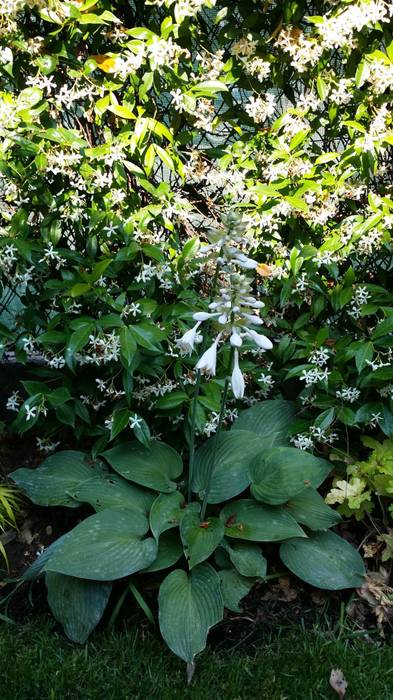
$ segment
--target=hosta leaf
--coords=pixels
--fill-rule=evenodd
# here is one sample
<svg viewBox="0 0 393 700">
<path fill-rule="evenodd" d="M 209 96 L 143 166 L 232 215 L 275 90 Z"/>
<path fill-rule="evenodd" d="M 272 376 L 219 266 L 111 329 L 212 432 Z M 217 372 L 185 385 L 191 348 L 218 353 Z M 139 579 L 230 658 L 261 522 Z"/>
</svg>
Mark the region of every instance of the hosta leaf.
<svg viewBox="0 0 393 700">
<path fill-rule="evenodd" d="M 241 612 L 240 602 L 249 592 L 255 583 L 255 579 L 245 577 L 239 574 L 237 570 L 232 568 L 221 570 L 219 573 L 221 584 L 224 606 L 234 612 Z"/>
<path fill-rule="evenodd" d="M 220 513 L 220 517 L 225 526 L 225 534 L 230 537 L 247 540 L 256 541 L 274 542 L 295 537 L 307 537 L 303 531 L 291 515 L 281 505 L 276 507 L 260 504 L 251 499 L 243 499 L 227 504 Z"/>
<path fill-rule="evenodd" d="M 267 562 L 258 545 L 248 542 L 236 542 L 231 544 L 226 542 L 224 545 L 226 551 L 233 565 L 242 576 L 263 578 L 266 576 L 267 568 Z"/>
<path fill-rule="evenodd" d="M 46 584 L 48 592 L 48 603 L 56 620 L 63 626 L 65 634 L 72 641 L 83 644 L 100 620 L 107 604 L 113 584 L 85 580 L 56 573 L 48 572 L 46 576 Z"/>
<path fill-rule="evenodd" d="M 238 417 L 233 424 L 231 430 L 235 431 L 240 430 L 247 430 L 253 432 L 262 438 L 269 440 L 270 445 L 284 445 L 288 443 L 288 435 L 290 426 L 294 420 L 295 416 L 295 412 L 294 403 L 280 399 L 262 401 L 254 405 L 250 408 L 240 412 Z"/>
<path fill-rule="evenodd" d="M 155 497 L 154 493 L 145 490 L 128 483 L 125 479 L 116 474 L 109 474 L 101 476 L 95 477 L 83 482 L 73 493 L 73 496 L 79 501 L 88 503 L 97 511 L 110 507 L 118 506 L 133 509 L 148 515 Z"/>
<path fill-rule="evenodd" d="M 92 461 L 85 453 L 71 450 L 58 452 L 46 458 L 38 468 L 34 469 L 20 468 L 13 472 L 10 476 L 17 485 L 30 499 L 33 503 L 43 506 L 51 506 L 60 505 L 72 507 L 76 507 L 81 504 L 72 497 L 73 492 L 80 484 L 96 475 L 105 473 L 106 469 L 100 460 Z"/>
<path fill-rule="evenodd" d="M 224 525 L 220 519 L 213 517 L 207 518 L 204 522 L 200 522 L 199 515 L 195 510 L 188 510 L 182 517 L 180 525 L 180 532 L 185 554 L 189 564 L 190 569 L 207 559 L 214 551 L 221 541 L 224 535 Z"/>
<path fill-rule="evenodd" d="M 348 542 L 334 533 L 327 531 L 310 534 L 309 538 L 304 540 L 296 538 L 283 543 L 280 548 L 280 556 L 284 564 L 297 576 L 308 583 L 323 589 L 334 590 L 359 587 L 363 583 L 365 572 L 364 563 L 359 553 Z"/>
<path fill-rule="evenodd" d="M 44 550 L 36 559 L 26 570 L 23 574 L 21 578 L 25 581 L 32 581 L 40 576 L 45 565 L 53 554 L 61 545 L 63 543 L 70 533 L 66 533 L 52 543 L 47 547 Z"/>
<path fill-rule="evenodd" d="M 107 460 L 114 470 L 127 479 L 146 487 L 169 494 L 176 489 L 176 484 L 173 480 L 182 473 L 182 461 L 180 455 L 171 447 L 161 442 L 152 440 L 148 448 L 137 441 L 128 443 L 122 443 L 103 453 L 103 457 Z"/>
<path fill-rule="evenodd" d="M 335 525 L 342 520 L 339 513 L 328 506 L 318 492 L 310 487 L 308 487 L 292 498 L 285 506 L 289 513 L 294 517 L 296 521 L 306 526 L 312 530 L 321 530 L 326 529 Z"/>
<path fill-rule="evenodd" d="M 168 531 L 161 535 L 159 540 L 157 556 L 153 563 L 146 569 L 144 569 L 143 573 L 148 572 L 153 572 L 163 570 L 171 567 L 178 561 L 183 554 L 183 548 L 178 531 Z"/>
<path fill-rule="evenodd" d="M 162 533 L 171 528 L 178 526 L 183 512 L 182 507 L 184 504 L 184 496 L 179 492 L 177 491 L 171 494 L 160 494 L 155 500 L 151 508 L 150 515 L 150 528 L 155 538 L 158 539 Z"/>
<path fill-rule="evenodd" d="M 189 574 L 182 570 L 178 569 L 172 572 L 166 577 L 161 585 L 159 593 L 159 622 L 161 634 L 169 647 L 175 654 L 188 663 L 193 663 L 194 657 L 205 648 L 207 636 L 210 628 L 221 620 L 223 616 L 223 601 L 219 576 L 209 564 L 201 564 L 193 569 Z"/>
<path fill-rule="evenodd" d="M 264 449 L 264 443 L 255 435 L 248 431 L 222 432 L 218 437 L 214 436 L 201 445 L 195 455 L 195 471 L 193 483 L 193 491 L 203 495 L 208 483 L 208 476 L 212 461 L 214 457 L 214 467 L 210 484 L 208 503 L 219 503 L 229 499 L 243 492 L 250 484 L 248 473 L 248 468 L 251 462 L 260 451 Z M 214 448 L 217 439 L 217 449 Z"/>
<path fill-rule="evenodd" d="M 45 566 L 45 570 L 53 571 L 70 576 L 100 581 L 113 580 L 124 577 L 148 567 L 155 560 L 157 553 L 157 544 L 153 538 L 144 538 L 148 530 L 148 520 L 143 514 L 129 509 L 117 508 L 108 508 L 89 517 L 73 529 L 63 543 L 55 551 Z"/>
<path fill-rule="evenodd" d="M 318 487 L 331 471 L 331 465 L 326 461 L 302 450 L 291 447 L 277 447 L 269 450 L 257 456 L 250 465 L 249 472 L 252 484 L 251 491 L 253 496 L 258 500 L 271 505 L 282 504 L 301 492 L 308 485 Z"/>
</svg>

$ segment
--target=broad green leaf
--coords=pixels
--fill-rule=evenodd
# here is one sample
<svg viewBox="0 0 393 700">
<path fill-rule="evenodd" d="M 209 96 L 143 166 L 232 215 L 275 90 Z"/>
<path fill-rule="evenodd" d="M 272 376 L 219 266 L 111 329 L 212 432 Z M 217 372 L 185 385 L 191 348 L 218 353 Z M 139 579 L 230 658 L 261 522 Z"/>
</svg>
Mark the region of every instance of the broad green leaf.
<svg viewBox="0 0 393 700">
<path fill-rule="evenodd" d="M 72 495 L 80 484 L 96 475 L 102 475 L 107 471 L 103 463 L 98 460 L 90 460 L 85 453 L 71 450 L 58 452 L 46 458 L 38 468 L 34 469 L 20 468 L 9 475 L 17 485 L 35 504 L 43 506 L 53 506 L 60 505 L 77 508 L 80 504 Z"/>
<path fill-rule="evenodd" d="M 249 593 L 251 589 L 256 583 L 255 579 L 243 577 L 236 569 L 232 568 L 233 569 L 224 569 L 219 572 L 221 583 L 221 588 L 225 607 L 234 612 L 241 612 L 240 601 Z"/>
<path fill-rule="evenodd" d="M 310 487 L 308 487 L 302 491 L 287 502 L 285 506 L 288 511 L 296 521 L 306 526 L 312 530 L 323 530 L 333 526 L 341 521 L 341 517 L 339 513 L 328 506 L 318 492 Z"/>
<path fill-rule="evenodd" d="M 214 467 L 210 483 L 208 503 L 219 503 L 229 499 L 243 492 L 250 485 L 250 479 L 248 475 L 248 467 L 257 454 L 266 448 L 264 442 L 254 434 L 246 430 L 242 431 L 222 432 L 218 437 L 214 436 L 201 445 L 195 455 L 195 467 L 193 483 L 193 491 L 203 495 L 209 481 L 209 472 L 214 458 Z"/>
<path fill-rule="evenodd" d="M 245 430 L 256 433 L 259 437 L 269 440 L 271 446 L 288 444 L 288 439 L 289 429 L 295 417 L 295 412 L 294 403 L 280 399 L 262 401 L 254 405 L 250 408 L 240 412 L 239 416 L 234 422 L 231 429 L 232 431 Z"/>
<path fill-rule="evenodd" d="M 120 354 L 123 365 L 127 368 L 130 366 L 135 355 L 136 350 L 137 346 L 132 330 L 127 327 L 123 327 L 125 328 L 121 328 L 119 335 L 120 341 Z"/>
<path fill-rule="evenodd" d="M 71 641 L 83 644 L 101 619 L 109 598 L 112 587 L 112 583 L 101 583 L 94 581 L 85 580 L 63 575 L 58 573 L 48 572 L 46 576 L 46 584 L 48 592 L 48 603 L 55 618 L 63 627 L 65 633 Z"/>
<path fill-rule="evenodd" d="M 61 545 L 65 540 L 68 537 L 69 533 L 66 533 L 52 543 L 47 547 L 44 550 L 36 559 L 26 570 L 23 574 L 21 578 L 24 581 L 32 581 L 40 576 L 45 565 L 53 554 Z"/>
<path fill-rule="evenodd" d="M 189 574 L 182 570 L 177 569 L 169 574 L 164 580 L 160 587 L 159 596 L 159 622 L 161 634 L 169 647 L 173 652 L 187 663 L 192 664 L 195 656 L 205 648 L 209 629 L 220 621 L 223 616 L 223 601 L 219 576 L 209 564 L 201 564 L 193 569 Z"/>
<path fill-rule="evenodd" d="M 261 504 L 251 499 L 242 499 L 226 505 L 220 513 L 220 517 L 225 526 L 225 535 L 234 538 L 254 541 L 269 542 L 274 542 L 296 537 L 307 537 L 303 531 L 291 515 L 281 506 L 275 507 Z"/>
<path fill-rule="evenodd" d="M 112 416 L 111 426 L 110 439 L 112 440 L 119 434 L 127 427 L 129 423 L 130 414 L 128 408 L 122 408 L 115 411 Z"/>
<path fill-rule="evenodd" d="M 44 570 L 96 581 L 108 581 L 128 576 L 149 566 L 155 559 L 157 555 L 157 544 L 153 538 L 145 538 L 148 528 L 148 520 L 144 515 L 134 510 L 115 507 L 103 510 L 89 517 L 78 525 L 69 533 L 67 538 L 55 551 L 45 566 Z"/>
<path fill-rule="evenodd" d="M 182 541 L 184 546 L 184 550 L 190 569 L 204 561 L 212 554 L 223 538 L 224 534 L 224 524 L 219 518 L 213 517 L 206 518 L 204 522 L 200 522 L 199 514 L 193 510 L 187 510 L 182 517 L 180 524 L 180 532 Z"/>
<path fill-rule="evenodd" d="M 278 447 L 266 451 L 254 459 L 249 468 L 250 479 L 252 483 L 251 490 L 253 496 L 258 500 L 271 505 L 282 504 L 301 492 L 308 484 L 316 488 L 321 484 L 331 471 L 330 463 L 307 452 L 291 447 Z"/>
<path fill-rule="evenodd" d="M 183 554 L 183 548 L 178 531 L 169 531 L 161 535 L 158 544 L 158 550 L 156 558 L 152 564 L 146 569 L 144 569 L 142 573 L 149 572 L 153 572 L 167 569 L 174 565 L 180 558 Z"/>
<path fill-rule="evenodd" d="M 362 371 L 365 366 L 367 366 L 367 361 L 372 359 L 374 351 L 373 343 L 369 342 L 364 342 L 361 346 L 357 351 L 355 355 L 355 360 L 357 369 L 359 373 Z"/>
<path fill-rule="evenodd" d="M 182 460 L 178 453 L 171 447 L 161 442 L 152 440 L 149 447 L 145 447 L 139 442 L 122 443 L 102 454 L 115 471 L 127 479 L 146 487 L 169 494 L 176 489 L 176 484 L 173 480 L 182 474 Z"/>
<path fill-rule="evenodd" d="M 267 562 L 258 545 L 248 542 L 239 542 L 229 543 L 225 542 L 223 545 L 233 565 L 242 576 L 251 577 L 263 578 L 266 576 L 267 568 Z"/>
<path fill-rule="evenodd" d="M 155 497 L 153 493 L 133 485 L 128 482 L 117 474 L 105 474 L 85 481 L 73 491 L 73 495 L 77 501 L 89 503 L 97 512 L 107 508 L 118 506 L 125 508 L 135 510 L 148 516 L 150 509 Z"/>
<path fill-rule="evenodd" d="M 163 532 L 179 525 L 181 517 L 184 512 L 182 508 L 185 503 L 184 497 L 180 492 L 176 491 L 170 494 L 161 494 L 157 497 L 152 505 L 150 513 L 150 528 L 154 536 L 157 540 Z"/>
<path fill-rule="evenodd" d="M 329 590 L 337 590 L 347 588 L 355 588 L 361 586 L 364 580 L 365 570 L 363 561 L 358 551 L 342 538 L 329 531 L 312 533 L 309 538 L 304 540 L 296 538 L 283 543 L 280 548 L 280 556 L 284 564 L 296 575 L 301 579 L 314 586 Z"/>
</svg>

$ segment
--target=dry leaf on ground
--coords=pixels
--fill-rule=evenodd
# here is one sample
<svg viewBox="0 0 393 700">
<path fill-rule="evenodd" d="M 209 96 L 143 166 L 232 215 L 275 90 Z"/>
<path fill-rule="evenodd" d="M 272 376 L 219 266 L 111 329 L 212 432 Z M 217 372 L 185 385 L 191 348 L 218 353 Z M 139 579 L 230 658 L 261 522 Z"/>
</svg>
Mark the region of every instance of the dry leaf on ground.
<svg viewBox="0 0 393 700">
<path fill-rule="evenodd" d="M 333 669 L 331 672 L 329 682 L 331 687 L 338 694 L 339 698 L 344 698 L 345 693 L 348 686 L 348 684 L 344 677 L 343 672 L 339 669 Z"/>
</svg>

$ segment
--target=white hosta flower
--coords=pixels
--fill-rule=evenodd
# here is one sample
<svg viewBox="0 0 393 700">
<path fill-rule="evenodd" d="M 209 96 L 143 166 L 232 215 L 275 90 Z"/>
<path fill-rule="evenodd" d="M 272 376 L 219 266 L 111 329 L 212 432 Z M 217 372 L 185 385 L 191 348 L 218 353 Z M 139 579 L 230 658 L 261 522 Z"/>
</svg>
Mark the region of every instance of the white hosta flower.
<svg viewBox="0 0 393 700">
<path fill-rule="evenodd" d="M 235 350 L 234 355 L 234 362 L 231 379 L 231 385 L 234 396 L 238 399 L 243 398 L 245 389 L 245 385 L 244 378 L 239 366 L 239 357 L 238 350 Z"/>
<path fill-rule="evenodd" d="M 237 348 L 241 347 L 242 343 L 243 342 L 238 329 L 235 326 L 232 330 L 232 333 L 230 337 L 230 342 L 231 346 Z"/>
<path fill-rule="evenodd" d="M 198 333 L 198 329 L 201 324 L 201 320 L 199 320 L 194 326 L 193 328 L 189 330 L 176 342 L 176 346 L 180 349 L 181 353 L 187 355 L 191 355 L 194 349 L 195 344 L 198 342 L 200 337 Z"/>
<path fill-rule="evenodd" d="M 273 345 L 269 338 L 261 334 L 259 334 L 255 331 L 251 329 L 248 329 L 245 334 L 248 337 L 260 348 L 266 350 L 272 350 Z"/>
<path fill-rule="evenodd" d="M 196 365 L 196 369 L 210 376 L 215 376 L 216 372 L 217 349 L 221 334 L 219 334 L 213 343 L 203 354 Z"/>
</svg>

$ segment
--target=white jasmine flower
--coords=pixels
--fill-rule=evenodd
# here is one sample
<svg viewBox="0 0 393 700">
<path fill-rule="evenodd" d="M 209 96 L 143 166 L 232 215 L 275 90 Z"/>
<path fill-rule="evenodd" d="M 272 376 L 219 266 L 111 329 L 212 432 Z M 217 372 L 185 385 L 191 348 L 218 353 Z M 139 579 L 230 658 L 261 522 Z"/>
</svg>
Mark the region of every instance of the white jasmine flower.
<svg viewBox="0 0 393 700">
<path fill-rule="evenodd" d="M 37 415 L 37 406 L 33 406 L 31 407 L 26 405 L 25 407 L 26 411 L 26 421 L 28 421 L 36 417 Z"/>
<path fill-rule="evenodd" d="M 14 391 L 9 397 L 6 404 L 6 409 L 11 411 L 15 411 L 17 412 L 21 403 L 21 399 L 20 395 L 18 391 Z"/>
<path fill-rule="evenodd" d="M 129 424 L 131 429 L 138 428 L 140 428 L 142 424 L 142 420 L 144 420 L 136 414 L 134 416 L 129 418 Z"/>
</svg>

